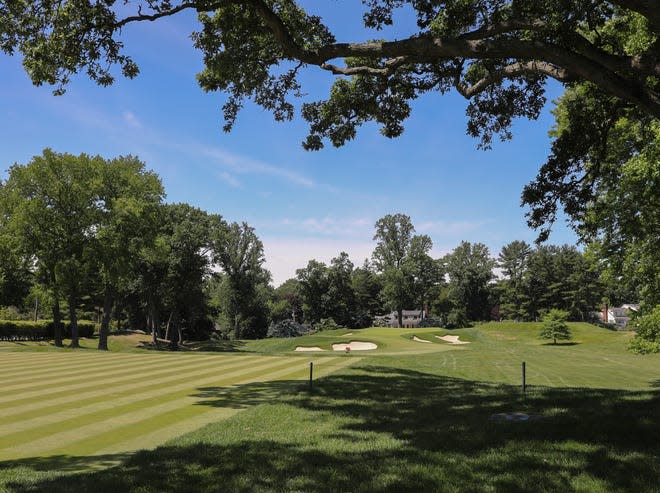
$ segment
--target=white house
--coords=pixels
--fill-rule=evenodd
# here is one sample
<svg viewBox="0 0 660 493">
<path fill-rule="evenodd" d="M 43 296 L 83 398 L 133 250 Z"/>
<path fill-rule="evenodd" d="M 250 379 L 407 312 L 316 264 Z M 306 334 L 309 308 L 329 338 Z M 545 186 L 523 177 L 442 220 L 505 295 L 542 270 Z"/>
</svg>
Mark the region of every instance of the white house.
<svg viewBox="0 0 660 493">
<path fill-rule="evenodd" d="M 599 313 L 599 317 L 603 322 L 613 324 L 619 329 L 625 328 L 630 320 L 632 313 L 639 310 L 639 304 L 624 304 L 619 307 L 609 307 L 606 303 L 603 310 L 603 311 Z"/>
</svg>

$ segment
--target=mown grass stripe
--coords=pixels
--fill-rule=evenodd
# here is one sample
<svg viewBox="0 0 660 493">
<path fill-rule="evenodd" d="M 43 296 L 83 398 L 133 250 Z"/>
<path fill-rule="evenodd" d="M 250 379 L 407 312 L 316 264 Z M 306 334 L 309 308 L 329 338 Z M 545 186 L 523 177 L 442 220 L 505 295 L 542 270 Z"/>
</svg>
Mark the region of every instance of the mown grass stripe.
<svg viewBox="0 0 660 493">
<path fill-rule="evenodd" d="M 230 418 L 242 410 L 237 408 L 222 408 L 220 409 L 212 409 L 183 421 L 179 421 L 144 434 L 121 441 L 102 449 L 94 451 L 92 455 L 99 455 L 114 454 L 131 451 L 154 448 L 173 438 L 196 430 L 208 424 Z"/>
<path fill-rule="evenodd" d="M 44 378 L 63 377 L 70 377 L 72 368 L 78 369 L 81 372 L 93 371 L 97 368 L 110 367 L 120 367 L 123 365 L 131 365 L 140 360 L 131 358 L 118 358 L 101 356 L 90 360 L 78 361 L 74 358 L 63 357 L 63 359 L 69 359 L 61 365 L 53 366 L 44 365 L 44 367 L 32 372 L 20 372 L 13 374 L 3 373 L 4 381 L 11 382 L 12 386 L 41 382 Z M 159 361 L 166 361 L 159 358 L 142 358 L 141 362 L 146 362 L 153 363 Z"/>
<path fill-rule="evenodd" d="M 242 408 L 218 408 L 209 410 L 191 418 L 168 425 L 137 437 L 132 437 L 126 441 L 116 443 L 111 446 L 95 451 L 93 455 L 115 454 L 122 452 L 154 448 L 173 438 L 198 429 L 208 424 L 228 418 L 243 410 Z M 314 362 L 315 368 L 319 368 L 315 373 L 315 379 L 321 378 L 350 365 L 359 362 L 362 358 L 347 358 L 337 363 L 330 363 L 334 358 L 327 358 L 328 361 L 318 360 Z"/>
<path fill-rule="evenodd" d="M 88 361 L 93 363 L 99 361 L 99 358 L 113 358 L 129 360 L 135 356 L 141 356 L 122 353 L 110 353 L 98 351 L 92 354 L 86 353 L 82 354 L 72 353 L 23 353 L 29 356 L 8 365 L 0 365 L 0 370 L 4 375 L 13 376 L 19 376 L 25 374 L 41 373 L 45 370 L 65 368 L 70 364 L 71 360 L 76 360 L 84 362 Z M 48 363 L 48 368 L 40 368 L 34 367 L 35 363 L 44 365 Z"/>
<path fill-rule="evenodd" d="M 136 438 L 145 434 L 159 429 L 178 421 L 182 421 L 198 416 L 205 411 L 203 406 L 194 406 L 197 399 L 192 396 L 185 399 L 125 414 L 121 418 L 108 420 L 82 427 L 77 430 L 73 430 L 60 433 L 46 439 L 38 440 L 7 451 L 10 455 L 15 453 L 20 455 L 34 453 L 34 449 L 42 450 L 44 455 L 66 454 L 85 455 L 91 455 L 103 448 L 108 447 L 129 437 Z M 300 362 L 300 358 L 286 358 L 295 361 L 286 361 L 287 367 L 281 370 L 252 377 L 233 382 L 233 387 L 261 381 L 267 382 L 283 379 L 292 379 L 301 380 L 309 373 L 307 368 L 291 370 L 289 363 Z M 77 435 L 80 430 L 84 430 L 85 439 L 74 441 L 69 440 Z M 59 444 L 49 449 L 48 444 L 54 445 L 55 441 Z"/>
<path fill-rule="evenodd" d="M 20 390 L 44 388 L 54 385 L 60 385 L 69 382 L 80 381 L 81 377 L 88 373 L 119 372 L 124 371 L 128 368 L 146 368 L 152 365 L 161 363 L 157 361 L 146 361 L 143 359 L 136 366 L 135 361 L 127 360 L 123 360 L 119 361 L 115 360 L 98 362 L 92 365 L 75 365 L 66 367 L 66 373 L 56 373 L 44 370 L 41 376 L 36 376 L 24 381 L 9 379 L 12 383 L 4 389 L 13 392 Z M 50 378 L 44 378 L 47 374 Z"/>
<path fill-rule="evenodd" d="M 129 391 L 152 387 L 154 385 L 165 384 L 178 381 L 190 380 L 192 371 L 212 371 L 224 367 L 215 361 L 204 364 L 180 366 L 172 368 L 170 364 L 167 371 L 161 371 L 155 379 L 135 381 L 135 376 L 109 382 L 112 386 L 110 392 L 107 387 L 99 389 L 97 384 L 83 393 L 79 392 L 63 391 L 55 395 L 51 395 L 49 399 L 42 399 L 37 396 L 5 407 L 2 411 L 5 417 L 26 412 L 40 408 L 46 408 L 74 401 L 79 403 L 91 398 L 101 397 L 105 399 L 117 392 Z M 242 361 L 233 366 L 246 366 L 259 357 L 247 357 Z M 129 382 L 125 385 L 117 385 L 124 382 Z"/>
<path fill-rule="evenodd" d="M 83 392 L 87 389 L 92 390 L 105 383 L 120 382 L 130 380 L 134 381 L 136 377 L 135 370 L 136 366 L 129 366 L 115 372 L 103 372 L 103 378 L 90 382 L 88 374 L 81 382 L 74 384 L 61 386 L 53 388 L 51 384 L 47 382 L 39 388 L 4 397 L 0 397 L 0 409 L 3 403 L 12 402 L 20 402 L 34 398 L 43 399 L 54 394 L 60 394 L 75 391 Z M 210 356 L 201 360 L 193 361 L 188 365 L 184 365 L 175 366 L 172 371 L 176 371 L 176 368 L 196 367 L 213 363 L 214 357 Z M 152 370 L 162 368 L 172 367 L 172 361 L 165 361 L 163 362 L 150 362 L 147 367 Z M 126 378 L 115 378 L 126 374 Z"/>
<path fill-rule="evenodd" d="M 194 375 L 187 371 L 182 373 L 181 368 L 175 368 L 167 372 L 171 376 L 165 377 L 159 374 L 160 378 L 147 380 L 143 379 L 136 383 L 133 379 L 124 379 L 130 384 L 124 385 L 117 385 L 118 381 L 111 387 L 111 391 L 100 389 L 82 394 L 68 392 L 63 396 L 53 399 L 45 400 L 33 399 L 30 403 L 4 408 L 2 423 L 9 424 L 39 416 L 67 409 L 106 401 L 110 398 L 119 399 L 126 395 L 132 395 L 136 392 L 140 392 L 144 389 L 151 389 L 155 386 L 162 385 L 176 385 L 182 383 L 187 384 Z M 212 366 L 204 365 L 200 370 L 215 374 L 252 365 L 258 356 L 236 359 L 232 361 L 221 362 Z"/>
<path fill-rule="evenodd" d="M 190 379 L 186 378 L 182 384 L 173 387 L 169 385 L 152 390 L 146 394 L 133 394 L 119 399 L 113 394 L 112 400 L 106 399 L 102 402 L 86 406 L 78 406 L 74 408 L 58 412 L 45 414 L 36 418 L 13 423 L 0 425 L 0 449 L 8 447 L 18 438 L 22 438 L 26 441 L 57 432 L 56 430 L 74 426 L 80 426 L 98 421 L 104 418 L 110 418 L 125 411 L 156 405 L 164 402 L 187 397 L 191 389 Z M 236 376 L 260 374 L 265 370 L 288 363 L 279 361 L 276 366 L 272 362 L 255 366 L 250 363 L 250 368 L 241 368 L 221 376 L 214 370 L 203 374 L 195 375 L 195 385 L 220 384 L 230 381 Z"/>
<path fill-rule="evenodd" d="M 182 408 L 188 408 L 188 414 L 197 414 L 199 407 L 192 406 L 198 399 L 194 397 L 187 397 L 154 406 L 143 408 L 72 429 L 60 432 L 5 449 L 1 455 L 10 458 L 15 458 L 29 456 L 35 453 L 48 454 L 53 451 L 65 448 L 72 453 L 85 455 L 111 443 L 115 442 L 126 435 L 128 427 L 130 436 L 137 436 L 143 433 L 171 423 L 171 418 L 179 416 Z M 238 385 L 258 381 L 271 381 L 287 376 L 304 376 L 307 372 L 307 368 L 291 370 L 290 364 L 301 360 L 287 358 L 280 362 L 288 367 L 281 370 L 264 373 L 260 371 L 254 376 L 229 383 L 234 385 Z M 78 439 L 81 435 L 87 437 L 82 440 Z"/>
</svg>

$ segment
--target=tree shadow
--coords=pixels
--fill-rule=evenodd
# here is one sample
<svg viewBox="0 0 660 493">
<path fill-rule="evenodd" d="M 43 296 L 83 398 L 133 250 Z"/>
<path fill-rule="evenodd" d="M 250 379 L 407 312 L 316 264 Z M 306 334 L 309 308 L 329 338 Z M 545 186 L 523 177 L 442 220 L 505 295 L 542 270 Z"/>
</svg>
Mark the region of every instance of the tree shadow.
<svg viewBox="0 0 660 493">
<path fill-rule="evenodd" d="M 563 342 L 559 341 L 555 343 L 551 342 L 547 342 L 540 344 L 543 346 L 557 347 L 568 346 L 573 346 L 578 345 L 581 343 L 575 341 L 571 341 Z"/>
<path fill-rule="evenodd" d="M 244 352 L 245 342 L 238 340 L 212 340 L 208 341 L 190 341 L 177 345 L 177 351 L 182 352 Z M 150 341 L 141 341 L 138 346 L 139 349 L 154 351 L 171 351 L 171 349 L 169 341 L 161 340 L 155 345 Z"/>
<path fill-rule="evenodd" d="M 469 381 L 405 369 L 373 365 L 353 368 L 314 381 L 314 391 L 308 392 L 300 381 L 257 382 L 225 388 L 207 387 L 197 388 L 198 405 L 234 408 L 253 407 L 231 420 L 212 425 L 170 445 L 136 453 L 118 467 L 66 477 L 44 479 L 27 483 L 15 481 L 7 485 L 10 493 L 45 492 L 231 492 L 299 491 L 312 492 L 481 492 L 574 492 L 587 490 L 653 492 L 660 483 L 660 391 L 533 387 L 523 396 L 518 387 Z M 543 419 L 526 422 L 491 422 L 491 414 L 517 412 L 542 415 Z M 78 465 L 94 458 L 61 458 L 57 460 Z"/>
<path fill-rule="evenodd" d="M 44 457 L 36 457 L 0 462 L 1 469 L 22 468 L 26 468 L 40 472 L 57 470 L 58 472 L 69 473 L 82 472 L 97 469 L 101 469 L 115 466 L 124 462 L 133 454 L 130 453 L 118 453 L 93 456 L 82 456 L 84 457 L 65 455 L 60 455 Z"/>
</svg>

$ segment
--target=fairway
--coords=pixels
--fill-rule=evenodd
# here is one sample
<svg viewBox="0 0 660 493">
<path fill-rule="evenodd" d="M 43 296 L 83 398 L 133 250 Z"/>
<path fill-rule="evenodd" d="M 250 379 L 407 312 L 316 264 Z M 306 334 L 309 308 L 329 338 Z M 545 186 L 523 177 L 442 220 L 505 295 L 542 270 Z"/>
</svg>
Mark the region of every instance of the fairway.
<svg viewBox="0 0 660 493">
<path fill-rule="evenodd" d="M 539 338 L 540 323 L 491 323 L 463 329 L 370 329 L 326 331 L 298 338 L 238 341 L 229 348 L 224 342 L 215 348 L 221 353 L 199 352 L 194 345 L 179 353 L 145 351 L 118 337 L 112 342 L 115 352 L 57 349 L 47 344 L 1 344 L 0 367 L 6 383 L 0 398 L 0 492 L 14 493 L 179 493 L 269 493 L 273 491 L 429 493 L 489 492 L 660 493 L 660 355 L 637 356 L 625 348 L 632 335 L 581 323 L 571 323 L 572 342 L 554 346 Z M 378 348 L 349 354 L 332 351 L 332 344 L 352 341 L 372 342 Z M 491 419 L 511 412 L 535 417 L 515 424 Z M 527 393 L 520 392 L 521 361 L 527 362 Z M 318 346 L 323 353 L 295 353 L 297 345 Z M 311 393 L 307 386 L 310 362 L 314 362 L 314 384 Z M 454 345 L 438 338 L 449 335 L 468 344 Z"/>
<path fill-rule="evenodd" d="M 359 360 L 354 358 L 310 356 L 306 358 L 251 355 L 187 354 L 58 353 L 7 352 L 2 355 L 0 370 L 6 384 L 0 397 L 0 460 L 61 455 L 103 455 L 152 448 L 174 437 L 196 429 L 208 423 L 226 419 L 249 406 L 238 401 L 229 406 L 213 406 L 210 398 L 218 399 L 233 386 L 263 382 L 281 382 L 291 384 L 309 377 L 309 362 L 314 362 L 316 378 Z"/>
</svg>

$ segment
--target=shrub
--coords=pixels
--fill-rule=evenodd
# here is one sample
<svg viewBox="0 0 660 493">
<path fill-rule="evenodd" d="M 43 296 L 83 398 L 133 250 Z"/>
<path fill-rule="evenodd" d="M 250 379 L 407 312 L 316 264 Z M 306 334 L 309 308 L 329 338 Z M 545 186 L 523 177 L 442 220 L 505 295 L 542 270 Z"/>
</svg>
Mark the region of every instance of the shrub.
<svg viewBox="0 0 660 493">
<path fill-rule="evenodd" d="M 53 322 L 48 320 L 30 321 L 10 320 L 12 321 L 0 320 L 0 340 L 45 340 L 54 338 L 54 326 Z M 85 320 L 78 321 L 79 337 L 93 337 L 96 327 L 94 322 Z M 63 322 L 64 326 L 64 332 L 63 336 L 67 338 L 71 338 L 71 328 L 70 323 Z"/>
<path fill-rule="evenodd" d="M 641 354 L 654 353 L 660 352 L 660 304 L 649 313 L 639 318 L 636 324 L 636 336 L 630 341 L 629 349 L 634 352 Z"/>
<path fill-rule="evenodd" d="M 268 329 L 267 337 L 285 338 L 301 336 L 309 332 L 309 327 L 289 319 L 275 323 L 271 323 Z"/>
<path fill-rule="evenodd" d="M 0 320 L 9 321 L 29 320 L 32 318 L 32 314 L 26 314 L 21 312 L 17 307 L 11 306 L 7 306 L 5 307 L 0 307 Z"/>
<path fill-rule="evenodd" d="M 322 319 L 315 325 L 315 329 L 319 331 L 339 329 L 344 327 L 339 325 L 335 322 L 333 318 L 326 318 Z"/>
<path fill-rule="evenodd" d="M 456 308 L 451 310 L 447 317 L 446 329 L 447 328 L 449 329 L 454 328 L 469 327 L 470 325 L 467 315 L 464 309 L 458 309 Z"/>
<path fill-rule="evenodd" d="M 26 321 L 14 320 L 8 321 L 4 320 L 0 322 L 0 340 L 41 340 L 48 339 L 47 322 L 43 321 Z"/>
<path fill-rule="evenodd" d="M 442 321 L 438 318 L 432 317 L 426 317 L 419 322 L 418 327 L 422 328 L 433 327 L 442 327 L 443 325 Z"/>
</svg>

